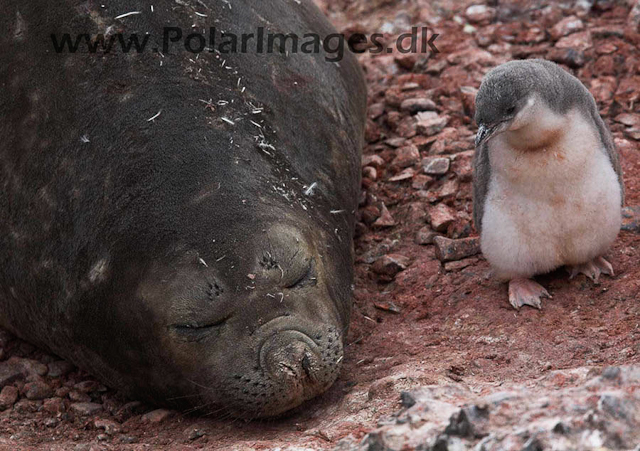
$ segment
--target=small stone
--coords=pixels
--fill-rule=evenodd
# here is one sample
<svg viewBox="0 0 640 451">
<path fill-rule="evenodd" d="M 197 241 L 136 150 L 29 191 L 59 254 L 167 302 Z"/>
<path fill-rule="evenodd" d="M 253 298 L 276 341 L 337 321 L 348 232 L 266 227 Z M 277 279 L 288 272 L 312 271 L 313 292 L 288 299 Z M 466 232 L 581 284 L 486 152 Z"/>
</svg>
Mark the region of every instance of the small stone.
<svg viewBox="0 0 640 451">
<path fill-rule="evenodd" d="M 404 391 L 402 391 L 400 395 L 402 407 L 406 408 L 410 408 L 414 406 L 417 402 L 416 398 L 412 392 Z"/>
<path fill-rule="evenodd" d="M 71 372 L 75 370 L 75 366 L 68 362 L 64 360 L 58 360 L 48 364 L 48 376 L 51 377 L 56 378 L 64 376 Z"/>
<path fill-rule="evenodd" d="M 57 397 L 53 397 L 45 400 L 44 399 L 43 408 L 47 412 L 55 414 L 63 412 L 65 409 L 64 399 Z"/>
<path fill-rule="evenodd" d="M 108 435 L 113 435 L 118 432 L 119 432 L 120 428 L 118 424 L 113 421 L 109 420 L 101 419 L 97 419 L 93 422 L 96 429 L 102 429 Z"/>
<path fill-rule="evenodd" d="M 403 92 L 416 90 L 420 88 L 420 84 L 419 84 L 415 82 L 410 82 L 403 84 L 401 87 L 401 91 L 403 91 Z"/>
<path fill-rule="evenodd" d="M 187 428 L 184 432 L 188 440 L 192 441 L 197 439 L 205 435 L 206 435 L 206 431 L 200 427 L 189 427 L 191 428 Z"/>
<path fill-rule="evenodd" d="M 405 111 L 411 114 L 415 114 L 419 112 L 428 111 L 436 111 L 436 105 L 434 101 L 430 99 L 426 98 L 409 98 L 402 101 L 400 108 L 403 111 Z"/>
<path fill-rule="evenodd" d="M 169 418 L 175 415 L 175 411 L 170 410 L 166 409 L 157 409 L 144 414 L 141 418 L 141 422 L 154 423 L 160 423 Z"/>
<path fill-rule="evenodd" d="M 571 48 L 553 48 L 548 52 L 547 57 L 548 59 L 557 63 L 563 64 L 571 68 L 578 68 L 584 66 L 586 60 L 584 52 L 580 50 Z"/>
<path fill-rule="evenodd" d="M 394 59 L 395 63 L 400 67 L 406 70 L 411 71 L 414 67 L 418 59 L 418 55 L 413 53 L 408 53 L 404 54 L 395 55 Z"/>
<path fill-rule="evenodd" d="M 17 388 L 9 385 L 4 387 L 0 393 L 0 410 L 5 410 L 13 406 L 16 402 L 18 398 L 19 393 Z"/>
<path fill-rule="evenodd" d="M 7 362 L 7 363 L 15 365 L 20 368 L 22 372 L 25 377 L 30 378 L 40 376 L 42 377 L 47 375 L 48 369 L 47 365 L 45 365 L 35 360 L 31 359 L 16 357 L 11 357 Z"/>
<path fill-rule="evenodd" d="M 14 410 L 19 413 L 33 413 L 39 410 L 39 409 L 43 401 L 35 401 L 26 399 L 22 399 L 14 404 Z"/>
<path fill-rule="evenodd" d="M 447 228 L 456 220 L 455 212 L 449 207 L 445 204 L 441 203 L 433 207 L 428 210 L 429 221 L 433 229 L 438 232 L 446 232 Z"/>
<path fill-rule="evenodd" d="M 377 274 L 391 277 L 395 277 L 395 275 L 407 268 L 410 263 L 410 259 L 408 257 L 398 254 L 387 254 L 376 260 L 372 266 L 372 270 Z"/>
<path fill-rule="evenodd" d="M 459 183 L 457 179 L 453 178 L 453 179 L 446 180 L 444 184 L 434 193 L 435 201 L 439 201 L 451 198 L 455 198 L 459 190 Z"/>
<path fill-rule="evenodd" d="M 398 148 L 403 146 L 406 144 L 407 140 L 406 138 L 400 137 L 394 137 L 386 140 L 383 142 L 387 145 L 394 148 Z"/>
<path fill-rule="evenodd" d="M 56 397 L 64 398 L 67 397 L 67 396 L 71 390 L 69 387 L 63 386 L 63 387 L 58 388 L 54 391 Z"/>
<path fill-rule="evenodd" d="M 44 422 L 45 427 L 52 428 L 56 427 L 60 422 L 60 420 L 56 418 L 47 418 Z"/>
<path fill-rule="evenodd" d="M 416 234 L 415 240 L 416 244 L 424 245 L 433 244 L 433 238 L 438 235 L 429 226 L 425 226 L 418 230 Z"/>
<path fill-rule="evenodd" d="M 94 380 L 87 380 L 78 383 L 74 385 L 75 389 L 83 393 L 103 392 L 107 389 L 98 382 Z"/>
<path fill-rule="evenodd" d="M 618 379 L 620 377 L 621 371 L 620 367 L 609 366 L 604 369 L 601 375 L 602 378 L 612 380 Z"/>
<path fill-rule="evenodd" d="M 402 169 L 412 166 L 420 161 L 420 155 L 419 151 L 417 147 L 413 145 L 410 145 L 399 148 L 396 152 L 396 156 L 392 162 L 392 166 Z"/>
<path fill-rule="evenodd" d="M 555 40 L 557 40 L 572 33 L 583 30 L 584 28 L 584 23 L 578 17 L 574 16 L 569 16 L 559 21 L 556 25 L 551 28 L 550 33 L 551 37 Z"/>
<path fill-rule="evenodd" d="M 469 22 L 474 23 L 478 23 L 491 21 L 496 15 L 496 11 L 494 8 L 483 5 L 473 5 L 468 7 L 465 11 L 465 16 Z"/>
<path fill-rule="evenodd" d="M 368 117 L 373 120 L 377 119 L 379 117 L 384 113 L 385 105 L 382 103 L 377 103 L 370 105 L 368 109 Z"/>
<path fill-rule="evenodd" d="M 374 143 L 380 140 L 381 136 L 381 131 L 379 126 L 375 123 L 369 119 L 367 119 L 365 127 L 365 132 L 364 136 L 367 143 Z"/>
<path fill-rule="evenodd" d="M 640 127 L 636 128 L 632 128 L 626 129 L 623 132 L 625 136 L 636 141 L 640 141 Z"/>
<path fill-rule="evenodd" d="M 25 384 L 24 389 L 24 393 L 26 398 L 30 400 L 41 400 L 49 397 L 53 395 L 53 391 L 51 387 L 43 381 L 36 381 Z"/>
<path fill-rule="evenodd" d="M 415 173 L 414 169 L 410 168 L 407 168 L 400 173 L 399 174 L 389 178 L 390 183 L 391 182 L 395 182 L 402 181 L 410 179 L 414 177 Z"/>
<path fill-rule="evenodd" d="M 472 181 L 473 177 L 473 173 L 472 158 L 466 159 L 465 157 L 464 159 L 456 160 L 455 163 L 455 167 L 454 171 L 459 180 L 464 183 Z"/>
<path fill-rule="evenodd" d="M 416 190 L 424 190 L 428 188 L 435 180 L 433 177 L 422 174 L 418 174 L 413 178 L 412 183 L 412 188 Z"/>
<path fill-rule="evenodd" d="M 373 166 L 379 168 L 384 166 L 385 164 L 384 160 L 378 155 L 373 154 L 375 155 L 366 155 L 362 157 L 361 167 L 362 166 Z"/>
<path fill-rule="evenodd" d="M 450 159 L 445 157 L 428 157 L 422 160 L 423 170 L 425 174 L 433 176 L 440 176 L 445 174 L 449 171 L 450 165 Z"/>
<path fill-rule="evenodd" d="M 449 424 L 445 429 L 445 434 L 462 437 L 475 438 L 480 438 L 488 435 L 485 431 L 489 416 L 489 411 L 486 405 L 481 406 L 471 405 L 463 408 L 451 416 Z"/>
<path fill-rule="evenodd" d="M 468 117 L 473 118 L 475 113 L 475 99 L 477 95 L 478 89 L 471 86 L 461 86 L 460 89 L 461 97 L 464 110 L 465 113 Z"/>
<path fill-rule="evenodd" d="M 640 115 L 636 114 L 623 113 L 618 115 L 614 119 L 615 121 L 629 127 L 640 126 Z"/>
<path fill-rule="evenodd" d="M 445 271 L 450 272 L 456 272 L 461 270 L 473 264 L 477 263 L 478 259 L 476 258 L 466 258 L 461 260 L 455 261 L 445 262 L 444 267 Z"/>
<path fill-rule="evenodd" d="M 440 236 L 436 236 L 433 240 L 435 247 L 436 256 L 440 261 L 444 262 L 460 260 L 478 254 L 480 251 L 480 245 L 479 238 L 465 238 L 455 240 Z"/>
<path fill-rule="evenodd" d="M 393 227 L 396 223 L 386 206 L 383 202 L 382 205 L 380 217 L 373 223 L 373 227 Z"/>
<path fill-rule="evenodd" d="M 24 375 L 20 366 L 13 363 L 12 364 L 11 359 L 9 361 L 1 362 L 0 365 L 0 387 L 4 387 L 16 381 L 16 380 L 23 379 Z"/>
<path fill-rule="evenodd" d="M 370 166 L 365 166 L 362 170 L 362 177 L 365 178 L 369 179 L 373 181 L 377 180 L 377 171 L 374 167 Z"/>
<path fill-rule="evenodd" d="M 575 33 L 564 37 L 559 40 L 555 43 L 555 48 L 570 48 L 584 52 L 593 46 L 592 42 L 591 35 L 589 31 L 582 31 L 584 32 Z"/>
<path fill-rule="evenodd" d="M 394 313 L 399 313 L 401 312 L 401 308 L 391 301 L 377 301 L 375 302 L 374 303 L 374 307 L 380 310 L 384 311 L 388 311 Z"/>
<path fill-rule="evenodd" d="M 90 402 L 91 398 L 88 394 L 80 392 L 81 391 L 75 390 L 71 390 L 68 394 L 69 399 L 74 402 Z"/>
<path fill-rule="evenodd" d="M 640 233 L 640 206 L 629 206 L 622 209 L 622 224 L 621 229 L 627 231 L 638 233 Z"/>
<path fill-rule="evenodd" d="M 633 25 L 637 28 L 640 27 L 640 1 L 636 1 L 635 5 L 634 6 L 631 10 L 628 16 L 628 22 Z"/>
<path fill-rule="evenodd" d="M 430 111 L 420 112 L 415 115 L 417 133 L 428 136 L 435 135 L 444 129 L 448 122 L 448 117 L 444 116 L 439 116 L 436 112 Z"/>
<path fill-rule="evenodd" d="M 97 413 L 103 410 L 103 406 L 100 404 L 89 402 L 80 402 L 76 403 L 72 403 L 70 406 L 70 409 L 77 414 L 84 416 L 89 416 Z"/>
</svg>

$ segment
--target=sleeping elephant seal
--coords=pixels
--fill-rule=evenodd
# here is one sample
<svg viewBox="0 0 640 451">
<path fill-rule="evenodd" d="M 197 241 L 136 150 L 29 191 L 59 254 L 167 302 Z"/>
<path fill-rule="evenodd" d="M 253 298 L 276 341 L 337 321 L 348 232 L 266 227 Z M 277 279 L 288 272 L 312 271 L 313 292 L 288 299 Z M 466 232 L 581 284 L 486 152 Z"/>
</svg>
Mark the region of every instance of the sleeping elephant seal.
<svg viewBox="0 0 640 451">
<path fill-rule="evenodd" d="M 153 2 L 117 0 L 61 1 L 43 8 L 38 2 L 3 1 L 0 65 L 0 161 L 0 324 L 20 337 L 64 357 L 126 394 L 158 404 L 250 418 L 281 414 L 326 390 L 336 379 L 343 355 L 342 341 L 349 321 L 352 277 L 352 232 L 357 199 L 366 94 L 360 67 L 349 53 L 340 62 L 327 62 L 327 53 L 257 52 L 255 47 L 222 49 L 207 36 L 211 29 L 236 34 L 266 32 L 327 35 L 334 31 L 310 0 L 157 0 Z M 149 40 L 144 51 L 118 49 L 120 39 L 126 44 L 132 35 Z M 113 49 L 91 49 L 81 39 L 84 32 L 95 42 L 115 40 Z M 75 51 L 58 48 L 66 35 L 79 44 Z M 202 40 L 188 33 L 203 33 L 208 48 L 195 53 Z"/>
</svg>

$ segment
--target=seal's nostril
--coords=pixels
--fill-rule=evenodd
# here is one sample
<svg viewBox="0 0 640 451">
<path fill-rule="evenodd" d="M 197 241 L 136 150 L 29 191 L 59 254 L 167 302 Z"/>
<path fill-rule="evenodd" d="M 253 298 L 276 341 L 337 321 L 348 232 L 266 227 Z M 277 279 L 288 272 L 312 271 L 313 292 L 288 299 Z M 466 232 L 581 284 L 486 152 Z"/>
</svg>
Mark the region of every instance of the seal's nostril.
<svg viewBox="0 0 640 451">
<path fill-rule="evenodd" d="M 307 377 L 311 378 L 311 372 L 310 374 L 311 366 L 311 362 L 308 354 L 306 352 L 302 360 L 302 367 Z"/>
</svg>

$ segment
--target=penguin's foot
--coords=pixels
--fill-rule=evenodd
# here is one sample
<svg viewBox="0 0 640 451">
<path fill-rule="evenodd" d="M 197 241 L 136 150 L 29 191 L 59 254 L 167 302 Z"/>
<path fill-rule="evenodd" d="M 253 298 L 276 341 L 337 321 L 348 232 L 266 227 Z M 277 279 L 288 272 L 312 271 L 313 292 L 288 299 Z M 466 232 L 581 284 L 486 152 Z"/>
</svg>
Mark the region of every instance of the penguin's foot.
<svg viewBox="0 0 640 451">
<path fill-rule="evenodd" d="M 614 277 L 614 273 L 612 265 L 602 257 L 597 257 L 593 260 L 583 264 L 572 266 L 568 266 L 567 269 L 570 274 L 570 279 L 582 273 L 592 280 L 595 284 L 599 283 L 599 276 L 603 273 Z"/>
<path fill-rule="evenodd" d="M 550 298 L 550 296 L 546 289 L 531 279 L 519 278 L 509 280 L 509 301 L 513 307 L 517 310 L 524 305 L 528 305 L 541 310 L 541 298 L 544 297 Z"/>
</svg>

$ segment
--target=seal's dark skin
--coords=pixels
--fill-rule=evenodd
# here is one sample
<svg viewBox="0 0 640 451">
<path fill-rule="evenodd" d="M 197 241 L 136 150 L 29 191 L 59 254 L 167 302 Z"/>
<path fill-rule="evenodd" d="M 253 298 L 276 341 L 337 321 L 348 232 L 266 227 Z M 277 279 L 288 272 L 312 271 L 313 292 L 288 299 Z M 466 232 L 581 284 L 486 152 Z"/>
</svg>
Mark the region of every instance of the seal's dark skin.
<svg viewBox="0 0 640 451">
<path fill-rule="evenodd" d="M 179 26 L 184 34 L 214 26 L 226 32 L 251 33 L 261 26 L 270 32 L 328 34 L 334 31 L 312 2 L 246 0 L 154 1 L 153 13 L 146 1 L 58 2 L 44 9 L 36 2 L 7 1 L 3 4 L 0 67 L 0 324 L 17 335 L 66 358 L 131 396 L 182 408 L 198 408 L 201 412 L 255 417 L 277 415 L 324 391 L 336 379 L 343 353 L 342 342 L 349 319 L 352 277 L 352 233 L 357 197 L 366 94 L 362 74 L 354 58 L 349 54 L 338 64 L 325 61 L 325 54 L 191 54 L 178 41 L 168 52 L 99 52 L 55 53 L 50 34 L 151 33 L 149 46 L 162 48 L 162 27 Z M 114 19 L 131 11 L 142 13 Z"/>
</svg>

